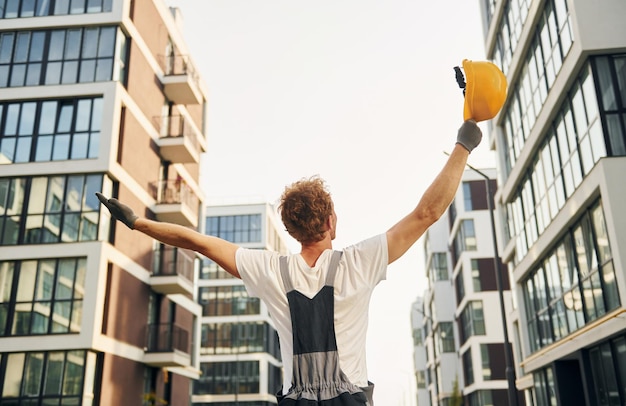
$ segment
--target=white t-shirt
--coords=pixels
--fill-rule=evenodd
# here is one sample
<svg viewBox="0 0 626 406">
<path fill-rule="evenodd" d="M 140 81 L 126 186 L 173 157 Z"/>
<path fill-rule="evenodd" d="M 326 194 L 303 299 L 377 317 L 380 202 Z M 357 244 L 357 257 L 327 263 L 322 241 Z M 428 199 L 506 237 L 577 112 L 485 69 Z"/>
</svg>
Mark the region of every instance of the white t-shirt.
<svg viewBox="0 0 626 406">
<path fill-rule="evenodd" d="M 334 319 L 340 366 L 350 381 L 357 386 L 364 387 L 369 383 L 366 364 L 366 336 L 368 324 L 368 312 L 371 294 L 375 286 L 386 277 L 388 258 L 386 234 L 383 233 L 344 249 L 338 267 L 334 285 L 335 312 Z M 286 394 L 291 385 L 293 348 L 291 322 L 287 298 L 280 273 L 279 260 L 280 254 L 270 251 L 239 248 L 236 255 L 237 268 L 250 296 L 260 298 L 267 306 L 279 336 L 284 371 L 283 392 Z M 313 297 L 324 285 L 332 250 L 328 249 L 321 254 L 313 268 L 309 267 L 299 253 L 292 255 L 288 258 L 290 277 L 296 290 L 309 297 Z"/>
</svg>

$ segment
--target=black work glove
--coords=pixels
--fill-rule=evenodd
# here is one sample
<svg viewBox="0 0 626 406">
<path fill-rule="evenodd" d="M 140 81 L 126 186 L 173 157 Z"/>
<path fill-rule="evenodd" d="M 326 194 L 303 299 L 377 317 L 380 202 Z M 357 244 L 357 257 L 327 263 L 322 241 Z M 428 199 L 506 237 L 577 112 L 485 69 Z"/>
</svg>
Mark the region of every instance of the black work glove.
<svg viewBox="0 0 626 406">
<path fill-rule="evenodd" d="M 482 133 L 480 129 L 474 120 L 466 120 L 460 128 L 458 132 L 457 143 L 461 145 L 471 153 L 474 148 L 480 144 L 482 137 Z"/>
<path fill-rule="evenodd" d="M 124 224 L 131 229 L 134 229 L 134 224 L 138 217 L 134 213 L 131 208 L 121 203 L 115 198 L 107 199 L 105 196 L 98 192 L 95 192 L 96 195 L 102 204 L 109 210 L 111 214 L 115 219 L 120 221 Z"/>
</svg>

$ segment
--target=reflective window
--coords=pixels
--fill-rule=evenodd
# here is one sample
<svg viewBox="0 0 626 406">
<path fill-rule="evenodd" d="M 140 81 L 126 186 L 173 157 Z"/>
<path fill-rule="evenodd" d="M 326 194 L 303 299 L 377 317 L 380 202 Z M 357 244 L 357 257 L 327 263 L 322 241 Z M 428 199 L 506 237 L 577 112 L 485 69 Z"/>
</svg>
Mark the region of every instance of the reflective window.
<svg viewBox="0 0 626 406">
<path fill-rule="evenodd" d="M 473 292 L 478 292 L 482 291 L 481 280 L 481 276 L 480 263 L 483 262 L 478 259 L 471 259 L 471 268 L 472 282 L 472 286 Z M 493 270 L 493 267 L 490 268 Z"/>
<path fill-rule="evenodd" d="M 549 91 L 572 44 L 571 21 L 565 0 L 552 0 L 546 2 L 545 9 L 540 18 L 529 50 L 526 54 L 525 62 L 516 87 L 509 90 L 509 107 L 501 113 L 505 117 L 504 128 L 504 149 L 505 175 L 507 175 L 516 162 L 546 99 Z M 505 73 L 508 68 L 512 53 L 508 51 L 496 52 L 495 58 Z"/>
<path fill-rule="evenodd" d="M 536 406 L 557 406 L 554 376 L 553 372 L 551 368 L 546 368 L 538 371 L 533 374 Z"/>
<path fill-rule="evenodd" d="M 431 258 L 429 274 L 433 282 L 437 281 L 448 280 L 448 272 L 447 253 L 443 252 L 441 253 L 433 253 Z"/>
<path fill-rule="evenodd" d="M 610 156 L 617 156 L 626 155 L 626 54 L 613 55 L 596 57 L 591 60 L 594 67 L 594 74 L 597 78 L 596 82 L 599 89 L 599 100 L 600 108 L 603 114 L 605 125 L 607 132 L 607 147 Z"/>
<path fill-rule="evenodd" d="M 477 335 L 485 335 L 486 333 L 482 301 L 470 301 L 466 306 L 461 313 L 460 319 L 461 323 L 462 341 L 463 343 L 472 336 Z"/>
<path fill-rule="evenodd" d="M 280 354 L 276 332 L 268 323 L 259 321 L 260 322 L 234 323 L 207 323 L 202 325 L 201 348 L 200 350 L 201 354 L 236 354 L 262 352 L 273 354 L 276 358 L 280 358 Z"/>
<path fill-rule="evenodd" d="M 246 215 L 216 216 L 207 217 L 206 222 L 206 234 L 218 237 L 234 243 L 239 243 L 262 242 L 261 223 L 261 214 L 250 214 Z"/>
<path fill-rule="evenodd" d="M 237 285 L 233 286 L 201 287 L 199 291 L 199 302 L 203 309 L 203 316 L 222 316 L 252 314 L 260 314 L 260 303 L 258 298 L 249 297 L 243 285 Z"/>
<path fill-rule="evenodd" d="M 2 285 L 3 296 L 0 300 L 0 336 L 14 336 L 80 332 L 84 286 L 86 260 L 82 258 L 58 258 L 44 260 L 0 261 L 0 279 Z"/>
<path fill-rule="evenodd" d="M 100 205 L 94 193 L 102 190 L 103 176 L 98 174 L 92 175 L 70 175 L 24 178 L 0 178 L 0 245 L 31 244 L 86 241 L 92 241 L 97 239 Z"/>
<path fill-rule="evenodd" d="M 73 99 L 0 103 L 0 164 L 98 158 L 102 115 L 102 98 L 86 98 L 84 99 Z"/>
<path fill-rule="evenodd" d="M 597 201 L 581 218 L 557 243 L 555 248 L 540 261 L 540 266 L 523 282 L 525 307 L 528 324 L 527 328 L 531 348 L 533 352 L 565 337 L 620 305 L 620 299 L 615 280 L 615 271 L 601 203 Z"/>
<path fill-rule="evenodd" d="M 498 400 L 497 393 L 506 393 L 506 390 L 491 390 L 483 389 L 474 391 L 468 394 L 468 398 L 469 406 L 495 406 L 500 405 L 494 399 Z M 506 397 L 500 396 L 499 399 L 503 399 Z"/>
<path fill-rule="evenodd" d="M 459 227 L 457 232 L 454 238 L 454 242 L 455 254 L 457 258 L 465 251 L 473 251 L 477 249 L 476 242 L 476 235 L 474 226 L 474 222 L 471 218 L 467 220 L 462 220 Z"/>
<path fill-rule="evenodd" d="M 80 27 L 74 28 L 45 31 L 9 31 L 0 33 L 0 87 L 10 87 L 67 84 L 106 81 L 112 80 L 117 27 Z"/>
<path fill-rule="evenodd" d="M 213 261 L 207 258 L 203 258 L 203 259 L 200 271 L 200 279 L 206 280 L 219 279 L 234 279 L 236 278 L 226 271 Z"/>
<path fill-rule="evenodd" d="M 582 182 L 584 178 L 601 158 L 607 155 L 604 139 L 590 65 L 588 63 L 583 69 L 543 140 L 527 171 L 522 177 L 515 197 L 508 205 L 507 211 L 509 238 L 516 239 L 516 260 L 520 261 L 557 215 L 567 200 Z"/>
<path fill-rule="evenodd" d="M 13 405 L 80 405 L 84 397 L 93 398 L 94 378 L 94 373 L 96 366 L 96 355 L 82 350 L 74 350 L 70 351 L 35 352 L 25 353 L 12 353 L 6 354 L 6 364 L 0 364 L 0 377 L 4 377 L 4 382 L 0 382 L 0 387 L 3 391 L 0 395 L 0 404 Z M 83 393 L 86 389 L 90 393 Z"/>
<path fill-rule="evenodd" d="M 506 73 L 520 37 L 523 26 L 525 24 L 531 0 L 509 0 L 506 5 L 500 28 L 498 31 L 500 33 L 496 41 L 496 48 L 494 51 L 494 60 L 502 69 Z M 496 4 L 488 4 L 488 8 L 492 14 Z M 492 0 L 486 3 L 494 3 Z"/>
<path fill-rule="evenodd" d="M 112 0 L 72 0 L 70 5 L 70 0 L 0 0 L 0 19 L 4 18 L 7 19 L 58 15 L 79 14 L 109 12 L 112 11 Z"/>
<path fill-rule="evenodd" d="M 206 394 L 215 395 L 239 393 L 237 394 L 255 393 L 259 393 L 259 361 L 240 361 L 238 362 L 219 362 L 201 363 L 200 367 L 201 371 L 200 378 L 194 381 L 193 390 L 194 395 L 202 395 Z"/>
<path fill-rule="evenodd" d="M 468 386 L 474 383 L 474 377 L 472 357 L 471 351 L 471 347 L 469 347 L 466 352 L 462 356 L 463 366 L 464 378 L 465 386 Z"/>
<path fill-rule="evenodd" d="M 453 322 L 439 322 L 434 332 L 435 334 L 435 349 L 437 354 L 448 352 L 456 352 L 453 326 Z"/>
</svg>

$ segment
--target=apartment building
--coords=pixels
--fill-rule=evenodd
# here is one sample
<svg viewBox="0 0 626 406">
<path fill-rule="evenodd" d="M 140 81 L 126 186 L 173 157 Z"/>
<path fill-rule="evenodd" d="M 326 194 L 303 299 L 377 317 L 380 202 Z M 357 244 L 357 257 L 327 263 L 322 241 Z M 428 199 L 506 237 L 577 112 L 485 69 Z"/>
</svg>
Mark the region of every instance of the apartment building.
<svg viewBox="0 0 626 406">
<path fill-rule="evenodd" d="M 221 406 L 236 405 L 267 406 L 276 404 L 275 395 L 282 385 L 282 366 L 278 338 L 267 308 L 258 298 L 249 297 L 242 281 L 233 277 L 212 261 L 205 259 L 199 276 L 198 299 L 202 307 L 200 363 L 201 375 L 193 388 L 193 406 Z M 265 203 L 214 205 L 206 207 L 206 233 L 235 243 L 246 248 L 271 250 L 286 255 L 288 251 L 284 229 L 276 214 L 275 206 Z"/>
<path fill-rule="evenodd" d="M 507 268 L 496 262 L 497 251 L 494 245 L 488 192 L 492 195 L 496 188 L 495 169 L 468 169 L 463 174 L 462 183 L 447 213 L 427 231 L 424 237 L 424 256 L 428 287 L 422 299 L 418 299 L 413 306 L 413 327 L 415 347 L 415 363 L 420 405 L 450 405 L 463 399 L 464 405 L 508 405 L 505 346 L 506 338 L 501 308 L 503 302 L 506 314 L 513 310 Z M 429 394 L 427 402 L 421 392 L 420 384 L 426 388 Z M 502 276 L 499 282 L 496 273 L 499 270 Z M 425 354 L 425 363 L 421 363 L 423 350 Z M 516 399 L 521 395 L 516 393 Z"/>
<path fill-rule="evenodd" d="M 517 307 L 511 314 L 516 340 L 516 386 L 525 393 L 527 405 L 626 405 L 626 216 L 622 207 L 626 196 L 623 177 L 626 170 L 626 26 L 622 23 L 626 12 L 626 3 L 621 0 L 594 2 L 582 0 L 518 0 L 500 1 L 481 1 L 487 54 L 506 74 L 509 84 L 507 102 L 492 123 L 489 140 L 497 155 L 498 185 L 497 203 L 504 214 L 502 257 L 511 272 Z"/>
<path fill-rule="evenodd" d="M 426 384 L 426 379 L 427 371 L 426 366 L 427 362 L 426 355 L 426 348 L 424 342 L 424 331 L 423 331 L 425 311 L 423 297 L 419 296 L 413 303 L 411 309 L 411 324 L 413 339 L 413 359 L 416 382 L 416 398 L 418 406 L 430 405 L 430 394 Z"/>
<path fill-rule="evenodd" d="M 138 215 L 199 229 L 203 198 L 198 186 L 201 153 L 206 149 L 205 122 L 206 87 L 195 70 L 173 11 L 161 0 L 1 0 L 0 5 L 0 405 L 126 405 L 190 405 L 192 382 L 200 376 L 199 352 L 201 307 L 195 299 L 198 259 L 195 254 L 163 245 L 114 221 L 93 193 L 100 191 L 129 205 Z"/>
</svg>

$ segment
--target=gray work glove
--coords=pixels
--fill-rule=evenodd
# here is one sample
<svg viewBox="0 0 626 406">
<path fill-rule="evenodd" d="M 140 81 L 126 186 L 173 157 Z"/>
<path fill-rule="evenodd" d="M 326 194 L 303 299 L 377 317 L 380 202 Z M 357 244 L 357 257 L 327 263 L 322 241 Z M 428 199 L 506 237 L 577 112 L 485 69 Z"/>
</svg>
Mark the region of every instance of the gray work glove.
<svg viewBox="0 0 626 406">
<path fill-rule="evenodd" d="M 457 143 L 461 145 L 471 153 L 474 148 L 480 144 L 482 137 L 482 133 L 480 129 L 474 120 L 466 120 L 460 128 L 458 132 L 457 139 Z"/>
<path fill-rule="evenodd" d="M 111 214 L 115 219 L 120 221 L 124 224 L 131 229 L 134 229 L 134 224 L 138 217 L 134 213 L 131 208 L 121 203 L 115 198 L 107 199 L 105 196 L 98 192 L 95 192 L 96 195 L 102 204 L 109 210 Z"/>
</svg>

